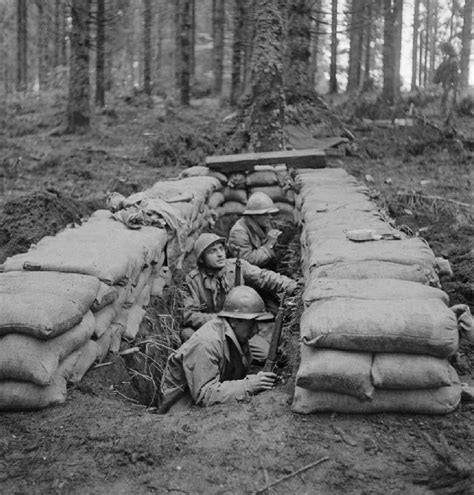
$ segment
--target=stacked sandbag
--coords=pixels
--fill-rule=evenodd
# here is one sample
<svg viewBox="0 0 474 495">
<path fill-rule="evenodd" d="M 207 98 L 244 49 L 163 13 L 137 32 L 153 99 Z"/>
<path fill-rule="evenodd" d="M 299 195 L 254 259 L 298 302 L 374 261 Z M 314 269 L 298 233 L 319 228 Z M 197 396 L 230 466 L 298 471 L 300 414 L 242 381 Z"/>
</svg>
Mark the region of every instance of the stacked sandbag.
<svg viewBox="0 0 474 495">
<path fill-rule="evenodd" d="M 438 282 L 435 270 L 435 258 L 429 246 L 420 238 L 409 238 L 396 230 L 366 197 L 365 192 L 345 171 L 337 169 L 300 171 L 302 186 L 298 201 L 301 207 L 303 268 L 305 277 L 304 310 L 300 323 L 301 337 L 301 362 L 297 374 L 293 409 L 300 413 L 331 411 L 352 413 L 365 412 L 402 412 L 445 414 L 455 409 L 460 401 L 461 390 L 458 376 L 448 360 L 457 351 L 459 338 L 455 313 L 448 308 L 448 296 L 435 286 Z M 372 240 L 358 241 L 358 234 L 373 232 Z"/>
<path fill-rule="evenodd" d="M 93 312 L 112 301 L 115 295 L 113 291 L 96 277 L 87 275 L 52 272 L 31 272 L 14 271 L 0 274 L 0 410 L 15 409 L 35 409 L 64 402 L 66 398 L 66 382 L 75 371 L 83 348 L 94 340 L 95 322 Z"/>
</svg>

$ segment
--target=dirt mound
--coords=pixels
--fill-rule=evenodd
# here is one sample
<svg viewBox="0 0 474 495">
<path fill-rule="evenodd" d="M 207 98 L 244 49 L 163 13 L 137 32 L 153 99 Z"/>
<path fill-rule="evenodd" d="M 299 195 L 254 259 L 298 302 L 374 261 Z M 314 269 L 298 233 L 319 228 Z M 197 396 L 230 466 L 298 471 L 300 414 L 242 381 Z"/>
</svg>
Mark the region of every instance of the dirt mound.
<svg viewBox="0 0 474 495">
<path fill-rule="evenodd" d="M 95 209 L 94 205 L 82 202 L 63 195 L 55 190 L 41 191 L 19 197 L 6 203 L 0 223 L 0 263 L 11 255 L 27 251 L 31 244 L 37 242 L 46 235 L 53 235 L 70 224 L 78 224 Z"/>
</svg>

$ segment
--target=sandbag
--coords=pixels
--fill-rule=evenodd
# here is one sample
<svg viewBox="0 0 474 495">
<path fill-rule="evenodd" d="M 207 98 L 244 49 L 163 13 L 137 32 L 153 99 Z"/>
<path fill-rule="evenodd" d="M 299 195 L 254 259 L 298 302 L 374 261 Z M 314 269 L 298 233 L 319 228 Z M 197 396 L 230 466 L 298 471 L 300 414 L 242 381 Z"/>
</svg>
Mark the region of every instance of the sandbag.
<svg viewBox="0 0 474 495">
<path fill-rule="evenodd" d="M 100 351 L 100 347 L 98 346 L 97 341 L 89 340 L 86 343 L 74 352 L 69 355 L 65 360 L 65 364 L 70 365 L 70 363 L 74 362 L 67 379 L 68 382 L 74 384 L 78 384 L 82 379 L 85 374 L 95 362 L 99 355 Z"/>
<path fill-rule="evenodd" d="M 401 354 L 375 354 L 371 373 L 374 386 L 378 388 L 387 389 L 423 389 L 436 388 L 451 385 L 455 375 L 447 359 L 437 358 L 432 356 Z"/>
<path fill-rule="evenodd" d="M 154 269 L 151 275 L 150 283 L 151 287 L 151 291 L 150 295 L 153 296 L 163 297 L 163 289 L 171 284 L 171 278 L 172 274 L 170 269 L 166 266 L 162 266 L 158 268 L 158 264 Z"/>
<path fill-rule="evenodd" d="M 112 344 L 112 341 L 117 333 L 120 334 L 122 333 L 123 329 L 120 325 L 116 324 L 112 324 L 112 326 L 96 341 L 97 347 L 97 354 L 96 361 L 100 363 L 104 360 L 110 349 Z"/>
<path fill-rule="evenodd" d="M 330 391 L 348 394 L 364 399 L 370 398 L 375 391 L 371 381 L 371 369 L 373 356 L 371 353 L 351 352 L 336 350 L 317 349 L 301 344 L 301 362 L 296 377 L 296 385 L 311 390 Z"/>
<path fill-rule="evenodd" d="M 95 322 L 90 310 L 78 325 L 61 335 L 46 341 L 37 339 L 23 334 L 11 333 L 0 339 L 0 380 L 15 380 L 28 381 L 43 386 L 49 384 L 61 361 L 68 355 L 84 344 L 93 335 Z"/>
<path fill-rule="evenodd" d="M 46 386 L 40 386 L 29 382 L 8 380 L 4 381 L 0 381 L 0 410 L 31 410 L 54 406 L 65 402 L 67 394 L 66 381 L 62 376 L 55 376 L 50 384 Z"/>
<path fill-rule="evenodd" d="M 278 214 L 276 215 L 286 216 L 292 218 L 294 217 L 295 209 L 291 204 L 282 202 L 275 202 L 274 204 L 279 210 Z"/>
<path fill-rule="evenodd" d="M 29 293 L 49 293 L 56 294 L 76 302 L 86 311 L 93 305 L 101 288 L 101 283 L 98 278 L 92 276 L 73 273 L 47 272 L 35 272 L 15 271 L 13 272 L 0 273 L 0 293 L 16 294 Z"/>
<path fill-rule="evenodd" d="M 137 304 L 128 309 L 127 318 L 126 328 L 122 336 L 127 339 L 135 339 L 136 336 L 139 330 L 140 324 L 146 312 L 142 307 Z"/>
<path fill-rule="evenodd" d="M 21 333 L 42 339 L 52 338 L 65 332 L 79 323 L 87 310 L 80 304 L 57 294 L 49 293 L 32 293 L 10 294 L 0 293 L 0 335 L 15 332 Z"/>
<path fill-rule="evenodd" d="M 314 347 L 370 352 L 387 352 L 417 354 L 425 354 L 440 357 L 449 357 L 457 351 L 459 338 L 454 313 L 438 299 L 416 300 L 361 300 L 345 298 L 339 298 L 332 300 L 325 300 L 314 303 L 303 312 L 300 325 L 303 342 Z"/>
<path fill-rule="evenodd" d="M 235 214 L 241 214 L 245 209 L 245 205 L 239 202 L 235 201 L 227 201 L 217 208 L 216 211 L 219 217 L 226 215 Z"/>
<path fill-rule="evenodd" d="M 308 307 L 312 302 L 340 297 L 347 298 L 369 300 L 438 299 L 446 305 L 448 304 L 449 298 L 446 293 L 439 289 L 413 282 L 388 279 L 360 280 L 318 278 L 312 272 L 306 284 L 303 296 L 304 303 Z"/>
<path fill-rule="evenodd" d="M 118 297 L 118 292 L 117 288 L 106 284 L 104 282 L 100 282 L 99 290 L 93 303 L 92 302 L 91 310 L 94 312 L 98 311 L 108 305 L 116 301 Z"/>
<path fill-rule="evenodd" d="M 227 188 L 224 188 L 222 192 L 223 192 L 225 201 L 228 202 L 233 201 L 241 203 L 245 205 L 248 199 L 247 192 L 245 189 L 234 189 L 229 187 L 225 187 Z"/>
<path fill-rule="evenodd" d="M 225 200 L 224 194 L 220 191 L 214 191 L 216 192 L 212 193 L 208 200 L 207 204 L 209 208 L 214 209 L 221 205 Z"/>
<path fill-rule="evenodd" d="M 278 185 L 274 186 L 264 186 L 254 187 L 250 188 L 249 193 L 250 194 L 257 192 L 262 192 L 266 194 L 275 202 L 282 202 L 292 204 L 294 204 L 295 200 L 295 194 L 293 190 L 284 190 Z"/>
<path fill-rule="evenodd" d="M 433 268 L 428 268 L 417 264 L 407 265 L 386 261 L 366 260 L 355 262 L 339 262 L 311 268 L 311 274 L 318 278 L 349 279 L 387 279 L 385 278 L 410 281 L 425 284 L 438 285 L 439 281 L 438 277 L 435 273 Z"/>
<path fill-rule="evenodd" d="M 350 395 L 324 391 L 313 391 L 296 386 L 292 409 L 295 413 L 306 414 L 322 412 L 357 413 L 376 413 L 385 412 L 431 414 L 436 415 L 447 414 L 455 410 L 459 406 L 461 395 L 461 387 L 458 381 L 452 385 L 435 389 L 401 390 L 388 390 L 376 389 L 371 400 L 363 400 Z"/>
<path fill-rule="evenodd" d="M 94 335 L 99 338 L 105 333 L 110 326 L 116 315 L 119 307 L 115 304 L 111 304 L 94 313 L 95 325 Z"/>
<path fill-rule="evenodd" d="M 276 171 L 272 170 L 262 170 L 258 171 L 247 173 L 246 179 L 246 183 L 247 187 L 262 186 L 271 186 L 279 184 L 278 177 Z"/>
</svg>

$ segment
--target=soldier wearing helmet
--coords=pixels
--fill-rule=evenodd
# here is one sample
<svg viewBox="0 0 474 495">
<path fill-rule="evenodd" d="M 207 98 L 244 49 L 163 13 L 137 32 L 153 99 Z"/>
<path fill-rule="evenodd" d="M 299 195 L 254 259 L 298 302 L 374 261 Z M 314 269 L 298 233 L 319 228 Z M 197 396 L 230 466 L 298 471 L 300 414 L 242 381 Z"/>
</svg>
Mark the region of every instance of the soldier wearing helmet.
<svg viewBox="0 0 474 495">
<path fill-rule="evenodd" d="M 227 295 L 221 310 L 197 331 L 168 358 L 161 385 L 162 399 L 161 412 L 167 412 L 171 407 L 175 410 L 187 407 L 193 402 L 198 405 L 207 406 L 215 404 L 246 400 L 251 396 L 274 387 L 276 375 L 270 372 L 260 372 L 256 374 L 247 375 L 251 358 L 248 341 L 257 333 L 257 321 L 272 318 L 271 314 L 265 312 L 264 301 L 254 289 L 244 286 L 234 287 Z"/>
<path fill-rule="evenodd" d="M 231 289 L 235 287 L 235 259 L 226 259 L 225 239 L 215 234 L 205 233 L 199 236 L 195 243 L 194 252 L 197 262 L 197 268 L 191 271 L 185 280 L 183 322 L 185 328 L 181 332 L 181 340 L 185 341 L 198 329 L 222 310 L 225 298 Z M 241 279 L 239 285 L 247 285 L 257 290 L 276 295 L 281 292 L 285 291 L 290 294 L 295 292 L 298 284 L 293 280 L 270 270 L 262 269 L 241 259 Z M 257 360 L 264 360 L 268 351 L 268 344 L 261 336 L 256 336 L 251 343 L 252 353 Z"/>
<path fill-rule="evenodd" d="M 275 258 L 274 247 L 281 232 L 280 230 L 271 228 L 271 216 L 279 211 L 275 206 L 271 198 L 266 194 L 262 192 L 255 192 L 249 198 L 242 217 L 234 224 L 229 233 L 228 250 L 233 257 L 239 255 L 247 261 L 262 268 L 271 268 L 275 267 Z"/>
</svg>

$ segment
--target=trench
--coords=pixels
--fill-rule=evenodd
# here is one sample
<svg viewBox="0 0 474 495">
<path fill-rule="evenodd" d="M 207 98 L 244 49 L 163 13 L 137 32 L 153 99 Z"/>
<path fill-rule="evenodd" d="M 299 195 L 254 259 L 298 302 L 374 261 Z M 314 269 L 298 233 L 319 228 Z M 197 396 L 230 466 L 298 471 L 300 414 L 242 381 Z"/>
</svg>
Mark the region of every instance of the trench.
<svg viewBox="0 0 474 495">
<path fill-rule="evenodd" d="M 122 356 L 131 378 L 130 383 L 134 390 L 134 395 L 139 403 L 150 408 L 159 407 L 160 403 L 159 387 L 167 359 L 171 352 L 180 346 L 179 332 L 182 324 L 182 288 L 185 274 L 195 267 L 194 258 L 189 256 L 182 269 L 173 272 L 170 286 L 165 289 L 162 297 L 152 297 L 148 306 L 135 341 L 131 343 L 137 352 Z M 277 262 L 276 271 L 281 274 L 298 279 L 302 278 L 300 240 L 302 228 L 290 219 L 276 216 L 273 227 L 283 231 L 275 248 Z M 287 358 L 284 365 L 278 368 L 279 384 L 289 389 L 291 385 L 291 379 L 298 365 L 297 335 L 299 319 L 296 315 L 297 309 L 292 306 L 284 309 L 283 318 L 283 329 L 280 346 Z M 219 218 L 211 232 L 226 238 L 230 229 L 240 216 L 230 213 Z M 260 368 L 252 365 L 251 371 L 257 372 Z"/>
</svg>

